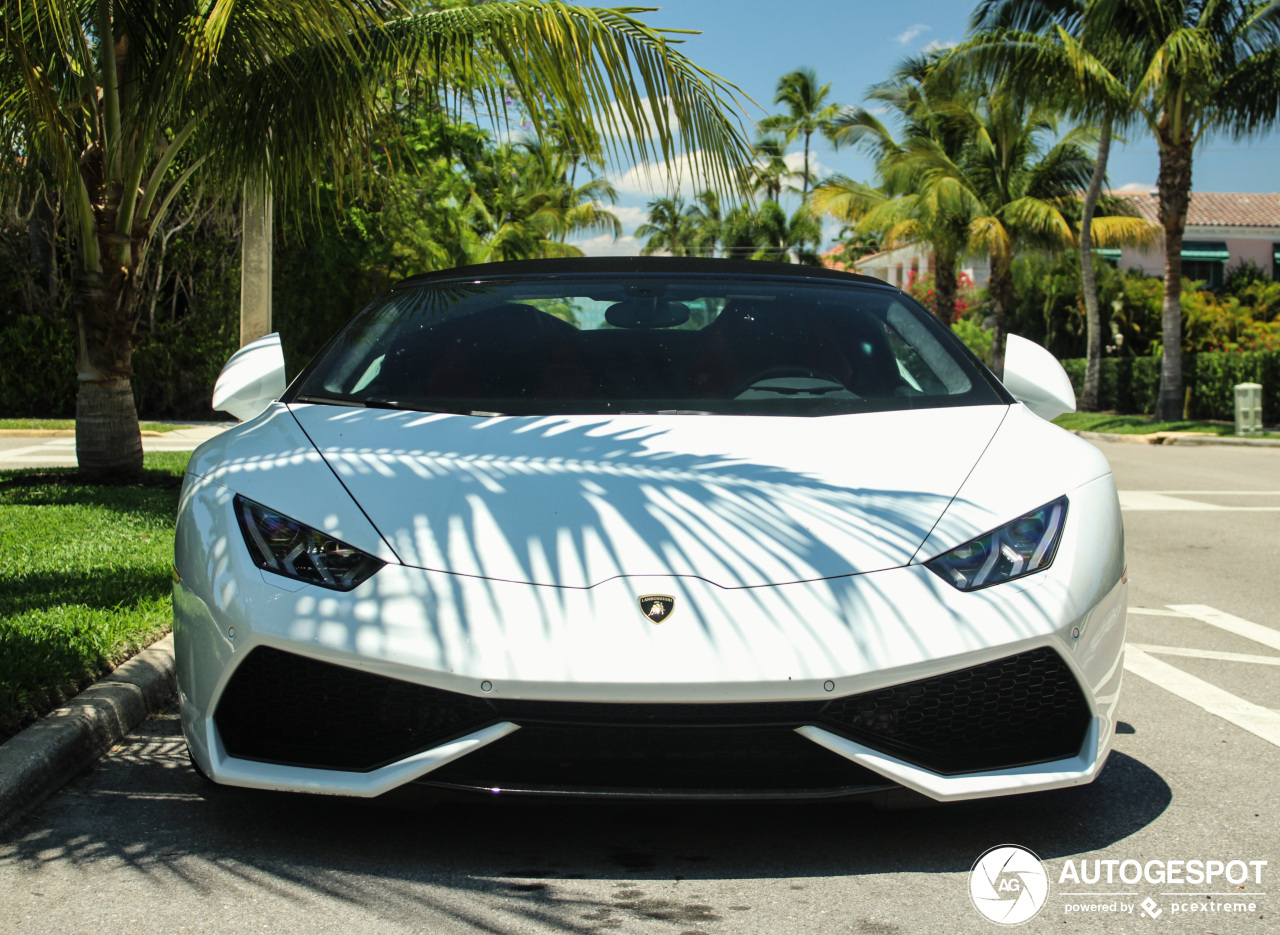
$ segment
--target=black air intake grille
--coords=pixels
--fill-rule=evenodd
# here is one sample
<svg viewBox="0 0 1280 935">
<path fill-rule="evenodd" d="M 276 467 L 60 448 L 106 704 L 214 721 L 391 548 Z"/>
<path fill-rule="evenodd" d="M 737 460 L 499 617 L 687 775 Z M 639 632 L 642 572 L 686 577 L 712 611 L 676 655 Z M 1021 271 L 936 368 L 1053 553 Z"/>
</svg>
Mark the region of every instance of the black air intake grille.
<svg viewBox="0 0 1280 935">
<path fill-rule="evenodd" d="M 876 691 L 832 700 L 823 710 L 819 726 L 937 772 L 953 774 L 1065 758 L 1078 754 L 1090 720 L 1088 705 L 1067 664 L 1051 649 L 1041 648 L 967 669 Z"/>
<path fill-rule="evenodd" d="M 701 730 L 707 739 L 719 732 L 755 737 L 751 729 L 785 729 L 815 725 L 942 774 L 987 770 L 1069 757 L 1078 753 L 1090 720 L 1087 703 L 1068 667 L 1054 651 L 1044 648 L 932 678 L 836 699 L 787 702 L 670 704 L 489 700 L 413 684 L 260 646 L 251 652 L 234 673 L 218 705 L 215 720 L 229 755 L 255 760 L 354 771 L 370 770 L 503 720 L 523 725 L 521 747 L 536 733 L 558 743 L 580 727 L 596 734 L 643 730 L 644 744 L 661 744 L 665 733 L 673 750 L 694 748 L 683 740 Z M 480 751 L 462 759 L 471 763 Z M 726 761 L 745 762 L 736 754 Z"/>
<path fill-rule="evenodd" d="M 224 745 L 231 756 L 278 763 L 365 772 L 461 736 L 496 721 L 491 707 L 483 700 L 318 661 L 267 647 L 254 648 L 234 673 L 219 703 L 215 718 Z"/>
</svg>

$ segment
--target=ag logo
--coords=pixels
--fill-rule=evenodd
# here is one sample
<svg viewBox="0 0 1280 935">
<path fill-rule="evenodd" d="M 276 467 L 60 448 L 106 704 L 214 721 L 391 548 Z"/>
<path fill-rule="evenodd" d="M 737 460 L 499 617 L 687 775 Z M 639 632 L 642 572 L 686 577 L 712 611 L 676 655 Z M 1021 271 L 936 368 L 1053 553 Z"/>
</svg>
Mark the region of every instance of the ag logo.
<svg viewBox="0 0 1280 935">
<path fill-rule="evenodd" d="M 655 624 L 660 624 L 670 617 L 674 608 L 674 597 L 668 595 L 652 594 L 638 597 L 639 606 L 641 611 L 649 621 Z"/>
<path fill-rule="evenodd" d="M 971 900 L 979 913 L 992 922 L 1005 925 L 1017 925 L 1032 919 L 1040 910 L 1046 901 L 1049 885 L 1047 873 L 1037 855 L 1025 848 L 1014 845 L 1002 845 L 990 849 L 981 855 L 972 867 L 969 886 Z"/>
</svg>

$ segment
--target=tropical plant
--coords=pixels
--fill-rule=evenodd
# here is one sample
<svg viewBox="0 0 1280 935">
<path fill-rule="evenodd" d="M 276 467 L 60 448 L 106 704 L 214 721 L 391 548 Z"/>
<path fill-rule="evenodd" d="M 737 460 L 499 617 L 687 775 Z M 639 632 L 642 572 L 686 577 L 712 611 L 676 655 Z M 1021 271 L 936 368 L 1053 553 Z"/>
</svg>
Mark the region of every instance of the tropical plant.
<svg viewBox="0 0 1280 935">
<path fill-rule="evenodd" d="M 1098 295 L 1098 279 L 1094 255 L 1093 220 L 1101 197 L 1114 130 L 1130 122 L 1135 114 L 1130 94 L 1122 93 L 1127 83 L 1126 72 L 1133 67 L 1131 51 L 1121 37 L 1111 31 L 1095 29 L 1085 15 L 1089 0 L 983 0 L 972 17 L 976 35 L 951 54 L 953 58 L 977 63 L 1003 84 L 1058 108 L 1076 119 L 1098 122 L 1098 137 L 1094 168 L 1084 194 L 1079 236 L 1080 267 L 1086 316 L 1086 373 L 1079 407 L 1085 411 L 1097 411 L 1105 327 Z"/>
<path fill-rule="evenodd" d="M 763 194 L 767 200 L 780 201 L 783 191 L 798 192 L 793 184 L 794 180 L 801 177 L 801 173 L 792 169 L 786 160 L 786 143 L 782 137 L 775 134 L 768 133 L 759 135 L 751 148 L 752 161 L 743 169 L 743 187 L 754 194 Z"/>
<path fill-rule="evenodd" d="M 774 103 L 786 105 L 786 113 L 768 117 L 759 122 L 762 129 L 780 131 L 788 144 L 802 136 L 803 142 L 802 198 L 807 196 L 812 177 L 810 171 L 810 147 L 813 134 L 829 135 L 841 105 L 826 102 L 831 84 L 819 85 L 816 73 L 813 69 L 802 68 L 784 75 L 778 82 Z"/>
<path fill-rule="evenodd" d="M 608 181 L 596 176 L 581 184 L 571 183 L 572 156 L 539 140 L 502 145 L 489 152 L 472 173 L 472 190 L 463 216 L 472 223 L 473 235 L 466 237 L 467 259 L 472 262 L 489 262 L 529 258 L 582 256 L 581 248 L 563 242 L 567 236 L 577 233 L 605 232 L 618 236 L 622 232 L 619 220 L 603 205 L 616 203 L 616 191 Z"/>
<path fill-rule="evenodd" d="M 715 256 L 718 252 L 724 219 L 720 195 L 713 189 L 704 189 L 695 196 L 695 203 L 685 210 L 692 226 L 691 243 L 694 254 L 701 256 Z"/>
<path fill-rule="evenodd" d="M 403 74 L 503 113 L 503 95 L 510 88 L 534 127 L 554 125 L 573 138 L 585 139 L 598 129 L 623 151 L 640 159 L 652 151 L 669 158 L 682 146 L 709 183 L 730 186 L 745 162 L 746 147 L 726 110 L 735 89 L 687 60 L 669 41 L 669 32 L 647 27 L 627 10 L 587 9 L 554 2 L 519 0 L 422 13 L 375 0 L 256 0 L 233 4 L 172 0 L 97 2 L 0 0 L 0 186 L 2 192 L 39 176 L 59 192 L 71 218 L 78 267 L 74 297 L 78 326 L 77 455 L 82 473 L 97 475 L 128 475 L 141 469 L 141 445 L 130 379 L 140 306 L 139 267 L 177 194 L 196 176 L 217 177 L 225 190 L 238 191 L 243 181 L 284 195 L 306 189 L 328 169 L 355 188 L 366 181 L 368 142 L 387 121 L 386 83 Z M 658 112 L 643 107 L 645 97 L 671 105 Z"/>
<path fill-rule="evenodd" d="M 634 236 L 647 239 L 641 251 L 642 255 L 665 253 L 670 256 L 686 256 L 693 252 L 696 231 L 682 197 L 676 195 L 654 199 L 647 204 L 648 220 L 636 229 Z"/>
<path fill-rule="evenodd" d="M 958 261 L 968 242 L 968 218 L 954 200 L 919 198 L 920 181 L 898 168 L 909 157 L 904 147 L 913 141 L 929 141 L 952 160 L 958 159 L 966 141 L 962 128 L 949 115 L 961 97 L 976 98 L 976 92 L 955 80 L 953 73 L 937 69 L 939 53 L 906 59 L 889 80 L 870 88 L 867 97 L 891 113 L 900 125 L 904 142 L 899 142 L 877 113 L 857 105 L 842 110 L 833 122 L 830 136 L 835 146 L 854 145 L 874 158 L 881 185 L 873 187 L 837 174 L 816 187 L 811 202 L 815 211 L 825 212 L 846 223 L 854 223 L 860 233 L 878 235 L 884 242 L 919 241 L 929 244 L 933 251 L 936 298 L 931 306 L 943 321 L 952 321 L 956 306 Z"/>
<path fill-rule="evenodd" d="M 1180 418 L 1184 407 L 1181 349 L 1181 250 L 1189 201 L 1194 150 L 1207 134 L 1224 133 L 1241 138 L 1269 129 L 1280 119 L 1280 5 L 1270 0 L 1087 0 L 1080 11 L 1078 28 L 1059 30 L 1059 40 L 1075 60 L 1079 86 L 1094 86 L 1098 100 L 1112 101 L 1118 112 L 1130 112 L 1156 139 L 1160 162 L 1157 184 L 1166 263 L 1162 317 L 1164 351 L 1156 416 L 1164 421 Z M 1075 40 L 1074 35 L 1104 37 L 1102 55 L 1093 43 Z M 1035 25 L 1033 21 L 1012 19 L 1008 24 L 1015 29 Z"/>
<path fill-rule="evenodd" d="M 803 206 L 789 216 L 776 201 L 764 201 L 758 209 L 743 205 L 730 212 L 724 223 L 723 248 L 728 256 L 778 262 L 794 262 L 816 266 L 822 263 L 815 249 L 821 240 L 821 227 L 810 212 Z"/>
</svg>

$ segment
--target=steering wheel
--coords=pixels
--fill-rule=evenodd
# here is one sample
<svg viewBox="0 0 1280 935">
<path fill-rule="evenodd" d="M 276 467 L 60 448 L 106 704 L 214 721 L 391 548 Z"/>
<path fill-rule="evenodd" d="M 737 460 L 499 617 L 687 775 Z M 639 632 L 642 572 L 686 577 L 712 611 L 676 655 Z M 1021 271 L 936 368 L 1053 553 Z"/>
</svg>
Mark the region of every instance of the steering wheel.
<svg viewBox="0 0 1280 935">
<path fill-rule="evenodd" d="M 765 368 L 755 373 L 749 378 L 738 383 L 730 392 L 730 398 L 735 398 L 750 389 L 754 388 L 760 391 L 777 393 L 786 396 L 811 396 L 818 397 L 840 390 L 852 392 L 841 379 L 827 371 L 812 367 L 792 365 L 778 365 Z M 763 382 L 788 377 L 799 377 L 818 380 L 831 384 L 830 388 L 819 387 L 790 389 L 782 387 L 762 387 L 757 385 Z"/>
</svg>

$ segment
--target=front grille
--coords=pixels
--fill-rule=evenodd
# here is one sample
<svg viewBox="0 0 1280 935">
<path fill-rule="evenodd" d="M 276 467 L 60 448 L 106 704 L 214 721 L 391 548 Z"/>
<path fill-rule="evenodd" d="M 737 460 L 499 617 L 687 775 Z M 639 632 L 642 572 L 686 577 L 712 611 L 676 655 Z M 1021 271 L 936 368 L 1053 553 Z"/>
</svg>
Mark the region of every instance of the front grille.
<svg viewBox="0 0 1280 935">
<path fill-rule="evenodd" d="M 819 726 L 939 773 L 954 774 L 1066 758 L 1078 754 L 1090 720 L 1088 705 L 1075 679 L 1059 655 L 1051 649 L 1041 648 L 967 669 L 867 693 L 831 700 L 823 710 Z"/>
<path fill-rule="evenodd" d="M 260 646 L 250 653 L 231 677 L 214 716 L 228 754 L 246 759 L 364 772 L 504 720 L 521 725 L 523 729 L 452 764 L 486 788 L 523 783 L 537 785 L 592 774 L 587 768 L 598 755 L 598 780 L 574 782 L 575 788 L 622 780 L 646 788 L 666 788 L 659 773 L 680 774 L 680 761 L 704 763 L 680 775 L 714 780 L 718 789 L 772 787 L 787 778 L 775 770 L 780 762 L 817 746 L 793 733 L 795 726 L 815 725 L 936 772 L 947 774 L 995 769 L 1068 757 L 1079 752 L 1089 721 L 1088 703 L 1067 666 L 1052 649 L 1042 648 L 932 678 L 841 698 L 792 702 L 665 704 L 600 703 L 485 699 L 413 684 Z M 854 781 L 847 776 L 824 788 L 844 788 Z M 725 764 L 720 776 L 706 765 L 712 760 Z M 494 770 L 504 761 L 514 781 Z M 773 753 L 760 746 L 761 738 L 770 736 Z M 758 777 L 727 775 L 759 769 Z M 687 788 L 688 781 L 672 779 L 676 788 Z M 702 756 L 700 747 L 720 751 Z"/>
</svg>

